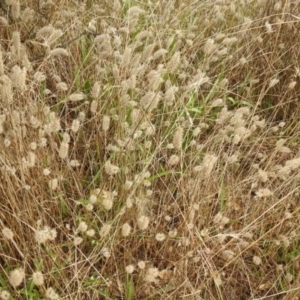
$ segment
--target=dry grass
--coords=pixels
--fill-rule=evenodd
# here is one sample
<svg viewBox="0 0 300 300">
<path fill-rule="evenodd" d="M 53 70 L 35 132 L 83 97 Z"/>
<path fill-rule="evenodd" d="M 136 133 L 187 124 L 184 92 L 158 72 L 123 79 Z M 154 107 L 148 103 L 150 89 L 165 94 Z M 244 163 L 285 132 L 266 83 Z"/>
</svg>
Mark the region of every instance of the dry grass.
<svg viewBox="0 0 300 300">
<path fill-rule="evenodd" d="M 287 0 L 144 1 L 6 0 L 0 2 L 0 101 L 0 175 L 0 299 L 212 299 L 299 299 L 300 217 L 299 211 L 300 123 L 299 112 L 300 2 Z"/>
</svg>

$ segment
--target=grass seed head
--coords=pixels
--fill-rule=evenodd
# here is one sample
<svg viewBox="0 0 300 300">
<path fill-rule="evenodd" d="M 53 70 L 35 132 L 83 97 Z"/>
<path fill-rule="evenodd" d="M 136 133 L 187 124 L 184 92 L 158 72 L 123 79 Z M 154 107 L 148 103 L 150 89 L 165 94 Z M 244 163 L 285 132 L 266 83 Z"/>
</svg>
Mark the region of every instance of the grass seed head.
<svg viewBox="0 0 300 300">
<path fill-rule="evenodd" d="M 16 269 L 15 269 L 9 273 L 9 283 L 15 288 L 21 285 L 25 278 L 25 272 L 23 268 L 18 268 Z"/>
</svg>

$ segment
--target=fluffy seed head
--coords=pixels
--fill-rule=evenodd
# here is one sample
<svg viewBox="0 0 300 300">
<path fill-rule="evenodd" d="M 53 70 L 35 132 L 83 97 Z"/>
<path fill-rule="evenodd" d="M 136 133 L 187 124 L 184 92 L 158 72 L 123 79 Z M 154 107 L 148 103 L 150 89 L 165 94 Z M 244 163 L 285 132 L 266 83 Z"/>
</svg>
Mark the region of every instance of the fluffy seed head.
<svg viewBox="0 0 300 300">
<path fill-rule="evenodd" d="M 129 64 L 131 59 L 132 51 L 133 50 L 129 47 L 127 47 L 127 49 L 126 47 L 122 58 L 121 65 L 122 68 L 126 68 Z"/>
<path fill-rule="evenodd" d="M 78 232 L 84 232 L 88 229 L 88 225 L 85 223 L 87 222 L 81 221 L 78 226 L 77 229 Z"/>
<path fill-rule="evenodd" d="M 167 62 L 166 69 L 169 74 L 170 72 L 170 74 L 175 72 L 178 67 L 180 63 L 180 52 L 176 52 L 172 57 L 168 63 Z"/>
<path fill-rule="evenodd" d="M 10 293 L 8 291 L 4 290 L 3 289 L 0 293 L 0 299 L 3 300 L 9 300 L 10 298 Z"/>
<path fill-rule="evenodd" d="M 163 56 L 165 56 L 166 52 L 167 54 L 168 52 L 167 50 L 162 48 L 162 49 L 157 50 L 154 54 L 153 52 L 152 60 L 153 58 L 154 60 L 159 58 Z"/>
<path fill-rule="evenodd" d="M 167 165 L 171 167 L 177 165 L 180 161 L 180 157 L 177 155 L 171 155 L 167 162 Z"/>
<path fill-rule="evenodd" d="M 10 272 L 9 277 L 9 281 L 11 285 L 15 288 L 19 286 L 23 281 L 25 277 L 25 273 L 23 268 L 18 268 Z"/>
<path fill-rule="evenodd" d="M 145 269 L 146 265 L 147 264 L 143 261 L 139 261 L 138 263 L 138 267 L 142 270 Z"/>
<path fill-rule="evenodd" d="M 140 100 L 140 104 L 142 108 L 146 111 L 148 112 L 146 113 L 151 113 L 157 106 L 160 100 L 160 95 L 159 93 L 151 92 L 147 92 Z"/>
<path fill-rule="evenodd" d="M 90 237 L 93 237 L 95 234 L 95 230 L 94 229 L 90 229 L 86 231 L 86 235 Z"/>
<path fill-rule="evenodd" d="M 98 106 L 98 102 L 97 100 L 93 100 L 92 102 L 91 100 L 90 109 L 90 110 L 92 114 L 96 114 L 97 112 Z"/>
<path fill-rule="evenodd" d="M 148 86 L 149 90 L 154 91 L 156 91 L 159 87 L 159 86 L 163 81 L 163 80 L 159 71 L 153 70 L 152 70 L 148 73 L 147 77 L 148 81 Z"/>
<path fill-rule="evenodd" d="M 76 236 L 73 241 L 74 246 L 77 246 L 83 242 L 83 238 L 78 236 Z"/>
<path fill-rule="evenodd" d="M 60 146 L 59 153 L 59 157 L 62 159 L 66 159 L 68 155 L 69 145 L 68 143 L 62 142 Z"/>
<path fill-rule="evenodd" d="M 105 132 L 109 130 L 110 124 L 110 117 L 106 115 L 104 117 L 103 115 L 102 128 Z"/>
<path fill-rule="evenodd" d="M 50 56 L 69 56 L 69 54 L 67 50 L 63 48 L 55 48 L 57 49 L 50 50 L 49 53 Z"/>
<path fill-rule="evenodd" d="M 111 254 L 109 248 L 105 247 L 101 249 L 100 254 L 104 256 L 106 258 L 110 258 L 111 256 Z"/>
<path fill-rule="evenodd" d="M 294 89 L 295 85 L 296 87 L 297 82 L 295 81 L 293 81 L 289 83 L 288 88 L 289 89 L 291 90 Z"/>
<path fill-rule="evenodd" d="M 63 135 L 63 142 L 65 143 L 69 143 L 70 141 L 70 135 L 66 132 L 64 132 Z"/>
<path fill-rule="evenodd" d="M 21 45 L 20 32 L 13 32 L 12 37 L 13 47 L 14 53 L 16 57 L 17 60 L 18 58 L 18 61 L 21 57 Z"/>
<path fill-rule="evenodd" d="M 112 209 L 113 206 L 114 194 L 108 191 L 103 191 L 102 194 L 102 204 L 106 210 L 108 210 Z"/>
<path fill-rule="evenodd" d="M 77 133 L 80 127 L 80 121 L 78 119 L 74 119 L 72 122 L 72 124 L 71 129 L 73 133 Z"/>
<path fill-rule="evenodd" d="M 101 237 L 104 237 L 108 235 L 112 226 L 109 224 L 104 224 L 100 230 L 99 234 L 100 234 Z"/>
<path fill-rule="evenodd" d="M 275 78 L 273 78 L 269 83 L 269 88 L 271 88 L 275 86 L 279 81 L 279 79 Z"/>
<path fill-rule="evenodd" d="M 256 196 L 259 198 L 271 197 L 274 194 L 267 188 L 263 188 L 259 189 L 256 193 Z"/>
<path fill-rule="evenodd" d="M 217 46 L 214 41 L 215 40 L 208 38 L 203 48 L 203 50 L 204 54 L 209 55 L 213 53 L 217 48 Z"/>
<path fill-rule="evenodd" d="M 146 274 L 144 280 L 149 283 L 153 283 L 157 282 L 157 278 L 159 275 L 159 270 L 156 268 L 152 267 L 148 269 Z"/>
<path fill-rule="evenodd" d="M 34 272 L 32 276 L 33 282 L 35 285 L 40 286 L 44 284 L 44 278 L 43 274 L 39 271 L 35 272 Z"/>
<path fill-rule="evenodd" d="M 11 14 L 13 19 L 16 20 L 20 17 L 20 2 L 17 0 L 16 1 L 12 1 L 11 4 Z"/>
<path fill-rule="evenodd" d="M 49 240 L 54 240 L 57 236 L 57 234 L 56 229 L 51 229 L 47 226 L 44 226 L 44 228 L 36 231 L 34 236 L 36 241 L 40 244 L 47 242 Z"/>
<path fill-rule="evenodd" d="M 59 299 L 59 296 L 52 287 L 48 287 L 50 288 L 47 288 L 46 293 L 46 298 L 50 299 L 51 300 L 55 300 Z"/>
<path fill-rule="evenodd" d="M 74 93 L 69 96 L 69 100 L 73 102 L 81 101 L 81 100 L 85 99 L 85 95 L 82 93 Z"/>
<path fill-rule="evenodd" d="M 125 269 L 126 273 L 131 274 L 134 272 L 135 268 L 133 265 L 129 265 L 125 267 Z"/>
<path fill-rule="evenodd" d="M 272 27 L 272 26 L 267 20 L 265 23 L 266 32 L 269 34 L 271 34 L 273 32 Z"/>
<path fill-rule="evenodd" d="M 67 83 L 63 82 L 60 82 L 56 84 L 56 89 L 59 91 L 66 91 L 68 90 L 68 86 Z"/>
<path fill-rule="evenodd" d="M 87 211 L 92 211 L 94 207 L 93 204 L 89 203 L 85 206 L 85 207 Z"/>
<path fill-rule="evenodd" d="M 14 235 L 11 229 L 10 229 L 6 227 L 2 229 L 2 233 L 5 238 L 9 240 L 12 240 L 14 236 Z"/>
<path fill-rule="evenodd" d="M 46 75 L 43 73 L 38 71 L 38 72 L 35 73 L 33 77 L 34 77 L 34 80 L 38 83 L 42 82 L 46 80 Z"/>
<path fill-rule="evenodd" d="M 257 256 L 253 256 L 253 263 L 256 265 L 260 265 L 262 261 L 261 258 Z"/>
<path fill-rule="evenodd" d="M 183 129 L 182 127 L 178 127 L 173 137 L 173 145 L 175 149 L 180 150 L 182 148 L 183 136 Z"/>
<path fill-rule="evenodd" d="M 155 42 L 147 46 L 144 50 L 142 54 L 142 60 L 147 60 L 152 54 L 157 45 Z"/>
<path fill-rule="evenodd" d="M 17 65 L 15 65 L 12 69 L 11 78 L 13 86 L 20 90 L 20 91 L 24 91 L 26 88 L 26 79 L 27 71 L 25 67 L 21 68 Z"/>
<path fill-rule="evenodd" d="M 100 85 L 101 84 L 97 81 L 98 82 L 95 82 L 91 91 L 91 95 L 93 99 L 97 99 L 99 97 L 101 88 Z"/>
<path fill-rule="evenodd" d="M 160 242 L 164 241 L 166 237 L 165 234 L 161 233 L 157 233 L 155 236 L 155 239 Z"/>
<path fill-rule="evenodd" d="M 109 175 L 111 176 L 117 174 L 119 172 L 120 168 L 114 165 L 112 165 L 110 161 L 107 161 L 105 164 L 105 172 Z"/>
<path fill-rule="evenodd" d="M 146 230 L 148 226 L 150 221 L 149 217 L 143 215 L 139 217 L 138 216 L 137 223 L 137 224 L 140 230 Z"/>
<path fill-rule="evenodd" d="M 47 176 L 52 172 L 48 169 L 50 168 L 45 168 L 43 171 L 43 175 L 46 176 Z"/>
<path fill-rule="evenodd" d="M 131 227 L 128 223 L 124 223 L 126 224 L 123 224 L 122 229 L 122 236 L 127 237 L 125 236 L 129 236 L 130 233 L 132 228 Z"/>
</svg>

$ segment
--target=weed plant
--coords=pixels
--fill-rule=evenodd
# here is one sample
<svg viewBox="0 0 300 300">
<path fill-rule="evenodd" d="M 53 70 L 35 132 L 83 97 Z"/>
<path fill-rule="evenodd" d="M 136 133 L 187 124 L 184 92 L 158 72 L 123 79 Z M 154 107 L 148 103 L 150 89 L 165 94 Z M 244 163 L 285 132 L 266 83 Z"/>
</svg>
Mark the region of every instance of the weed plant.
<svg viewBox="0 0 300 300">
<path fill-rule="evenodd" d="M 300 216 L 299 212 L 300 122 L 299 102 L 300 50 L 300 0 L 218 0 L 206 1 L 62 0 L 1 0 L 0 5 L 0 264 L 0 299 L 124 299 L 128 300 L 153 299 L 300 299 Z"/>
</svg>

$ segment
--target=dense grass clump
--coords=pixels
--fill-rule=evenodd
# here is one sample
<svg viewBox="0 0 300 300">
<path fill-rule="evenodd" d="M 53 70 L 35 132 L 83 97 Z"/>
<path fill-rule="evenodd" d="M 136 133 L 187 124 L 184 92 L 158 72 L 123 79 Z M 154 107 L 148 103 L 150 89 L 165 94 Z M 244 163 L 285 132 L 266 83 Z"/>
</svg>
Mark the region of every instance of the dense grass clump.
<svg viewBox="0 0 300 300">
<path fill-rule="evenodd" d="M 0 299 L 137 299 L 298 299 L 300 282 L 300 216 L 299 211 L 300 123 L 299 86 L 300 66 L 300 1 L 233 0 L 196 1 L 66 0 L 6 0 L 0 2 L 0 240 Z"/>
</svg>

